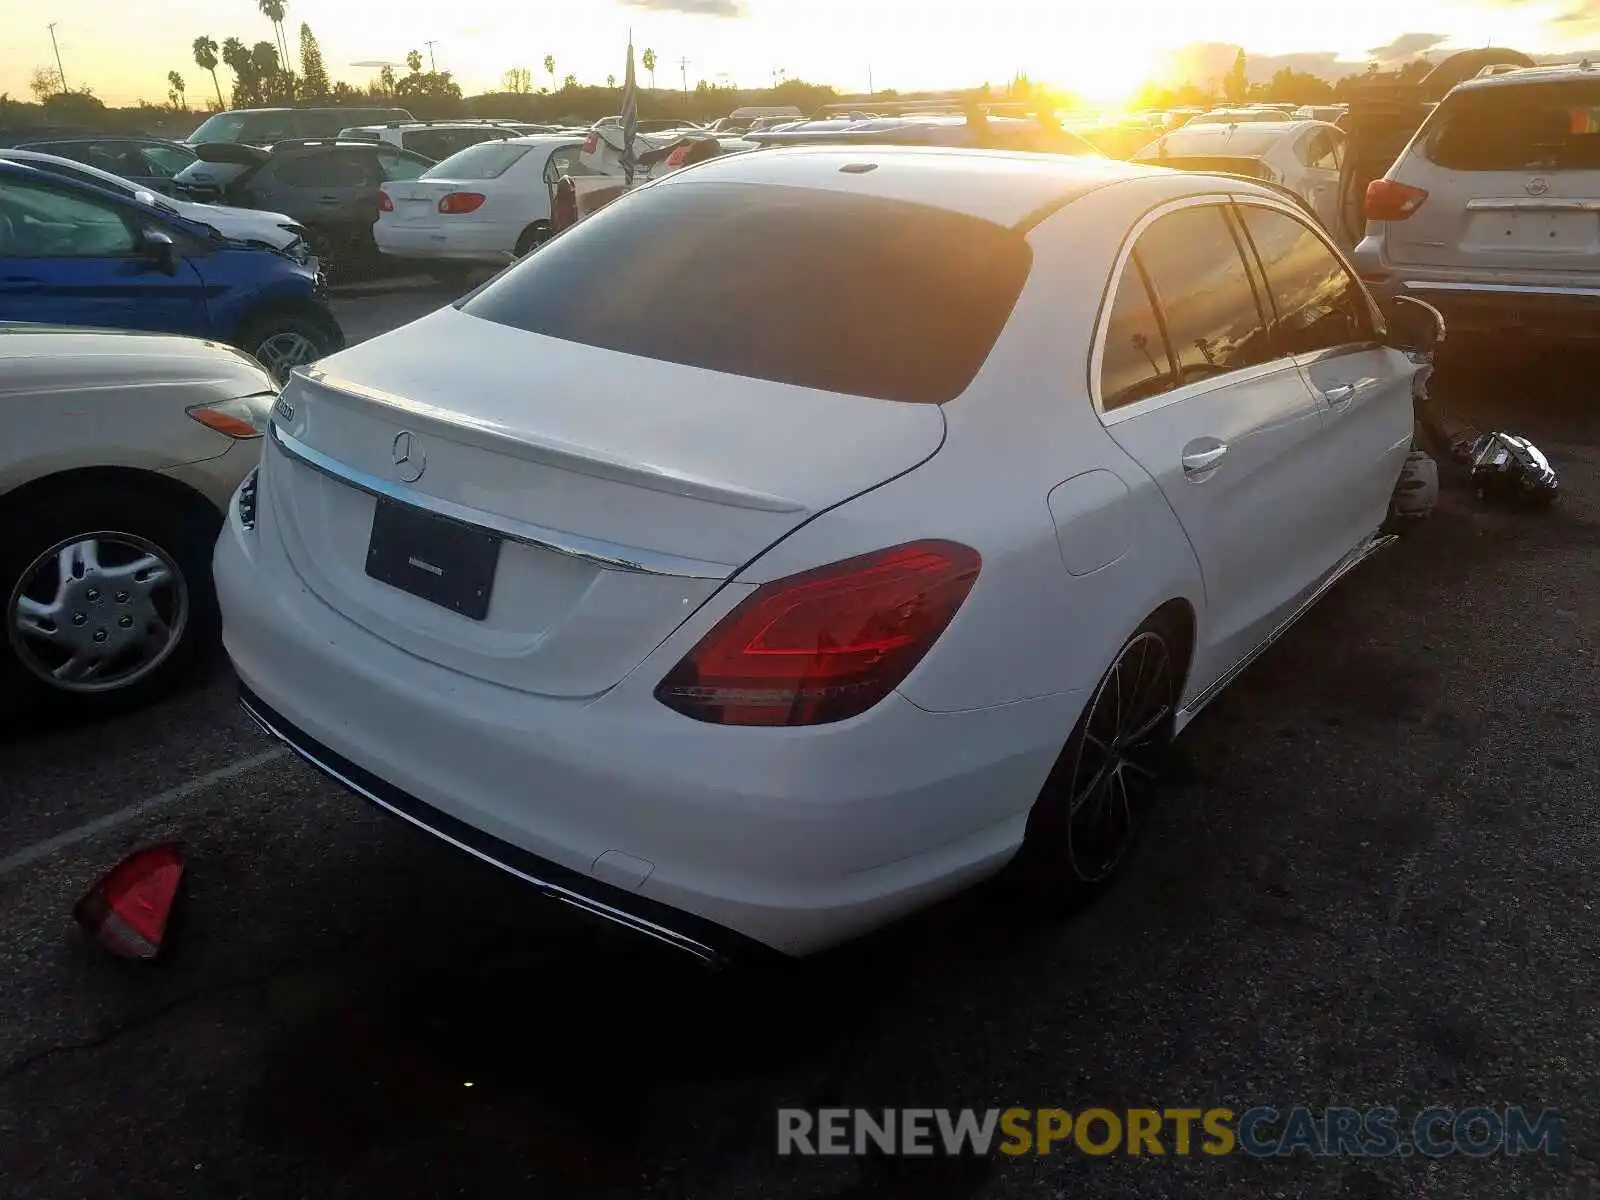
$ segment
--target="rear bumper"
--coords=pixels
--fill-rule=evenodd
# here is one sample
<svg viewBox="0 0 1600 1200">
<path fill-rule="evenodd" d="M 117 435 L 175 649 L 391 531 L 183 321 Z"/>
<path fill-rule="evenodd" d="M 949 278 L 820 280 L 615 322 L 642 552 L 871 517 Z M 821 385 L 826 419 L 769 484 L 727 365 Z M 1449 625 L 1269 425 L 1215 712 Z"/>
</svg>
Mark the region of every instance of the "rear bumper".
<svg viewBox="0 0 1600 1200">
<path fill-rule="evenodd" d="M 787 957 L 741 934 L 584 875 L 486 833 L 410 795 L 326 747 L 261 700 L 246 686 L 240 685 L 240 704 L 260 728 L 314 767 L 368 802 L 445 842 L 528 883 L 548 897 L 715 966 L 780 961 Z"/>
<path fill-rule="evenodd" d="M 1029 809 L 1077 717 L 1085 695 L 1075 691 L 988 709 L 932 714 L 895 693 L 853 721 L 807 729 L 735 730 L 684 719 L 653 700 L 653 684 L 704 631 L 691 620 L 613 689 L 591 699 L 567 700 L 518 692 L 412 656 L 327 606 L 298 578 L 279 541 L 273 496 L 264 488 L 255 530 L 244 530 L 233 512 L 217 546 L 214 571 L 224 622 L 224 643 L 256 718 L 315 765 L 369 800 L 566 903 L 711 962 L 743 956 L 751 945 L 792 956 L 810 953 L 864 934 L 992 874 L 1011 858 L 1022 839 Z"/>
<path fill-rule="evenodd" d="M 497 225 L 476 226 L 465 224 L 455 227 L 432 226 L 417 228 L 395 225 L 380 221 L 373 227 L 373 235 L 380 252 L 386 256 L 417 260 L 450 261 L 505 265 L 511 258 L 521 227 L 514 229 Z"/>
<path fill-rule="evenodd" d="M 1451 332 L 1506 333 L 1564 341 L 1600 339 L 1600 284 L 1589 286 L 1557 281 L 1546 282 L 1440 268 L 1390 263 L 1360 246 L 1354 259 L 1363 280 L 1381 300 L 1388 301 L 1405 294 L 1430 303 L 1444 313 Z"/>
</svg>

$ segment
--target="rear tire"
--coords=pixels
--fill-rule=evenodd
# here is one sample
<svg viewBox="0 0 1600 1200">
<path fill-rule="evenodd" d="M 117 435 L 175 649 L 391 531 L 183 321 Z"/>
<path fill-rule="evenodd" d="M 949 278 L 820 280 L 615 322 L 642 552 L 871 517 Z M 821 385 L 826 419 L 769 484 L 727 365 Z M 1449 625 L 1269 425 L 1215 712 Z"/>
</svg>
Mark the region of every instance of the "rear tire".
<svg viewBox="0 0 1600 1200">
<path fill-rule="evenodd" d="M 1007 870 L 1007 878 L 1031 901 L 1057 908 L 1080 906 L 1108 890 L 1120 875 L 1140 839 L 1146 814 L 1156 798 L 1168 763 L 1180 686 L 1187 664 L 1182 659 L 1186 639 L 1176 620 L 1164 612 L 1148 618 L 1121 648 L 1093 692 L 1030 813 L 1023 846 Z"/>
<path fill-rule="evenodd" d="M 62 712 L 81 715 L 118 711 L 148 703 L 169 692 L 217 640 L 220 625 L 210 566 L 211 552 L 221 525 L 221 515 L 198 502 L 190 505 L 136 486 L 115 487 L 99 484 L 77 492 L 53 491 L 7 514 L 12 536 L 0 553 L 0 708 L 11 704 L 13 712 Z"/>
</svg>

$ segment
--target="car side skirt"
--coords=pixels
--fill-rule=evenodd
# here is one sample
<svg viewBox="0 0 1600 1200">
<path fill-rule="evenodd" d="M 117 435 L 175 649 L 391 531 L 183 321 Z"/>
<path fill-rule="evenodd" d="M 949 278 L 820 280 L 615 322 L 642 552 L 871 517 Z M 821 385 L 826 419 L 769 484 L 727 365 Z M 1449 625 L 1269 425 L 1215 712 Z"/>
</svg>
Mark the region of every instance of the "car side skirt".
<svg viewBox="0 0 1600 1200">
<path fill-rule="evenodd" d="M 1175 716 L 1175 730 L 1180 731 L 1319 602 L 1344 576 L 1371 557 L 1399 540 L 1397 535 L 1375 533 L 1346 555 L 1311 592 L 1266 638 L 1211 684 L 1178 710 Z"/>
</svg>

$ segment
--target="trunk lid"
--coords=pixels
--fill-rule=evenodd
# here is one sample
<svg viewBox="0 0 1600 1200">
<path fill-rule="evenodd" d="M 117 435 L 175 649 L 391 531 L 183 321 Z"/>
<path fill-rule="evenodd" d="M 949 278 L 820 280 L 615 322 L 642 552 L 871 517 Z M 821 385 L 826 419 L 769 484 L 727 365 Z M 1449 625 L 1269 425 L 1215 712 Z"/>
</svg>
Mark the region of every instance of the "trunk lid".
<svg viewBox="0 0 1600 1200">
<path fill-rule="evenodd" d="M 293 378 L 278 409 L 262 473 L 264 521 L 275 522 L 291 564 L 305 585 L 333 608 L 399 647 L 424 659 L 523 691 L 566 697 L 594 696 L 618 682 L 742 565 L 816 513 L 927 461 L 943 443 L 944 421 L 940 407 L 858 398 L 641 358 L 510 328 L 449 309 L 332 357 Z M 454 518 L 464 544 L 487 530 L 500 539 L 486 614 L 479 620 L 369 575 L 375 513 L 397 501 Z"/>
<path fill-rule="evenodd" d="M 381 188 L 391 199 L 394 211 L 380 213 L 380 218 L 384 223 L 413 228 L 437 226 L 445 219 L 436 206 L 443 197 L 453 192 L 477 191 L 487 195 L 481 187 L 475 188 L 472 184 L 438 179 L 419 179 L 408 181 L 393 181 L 384 183 Z"/>
</svg>

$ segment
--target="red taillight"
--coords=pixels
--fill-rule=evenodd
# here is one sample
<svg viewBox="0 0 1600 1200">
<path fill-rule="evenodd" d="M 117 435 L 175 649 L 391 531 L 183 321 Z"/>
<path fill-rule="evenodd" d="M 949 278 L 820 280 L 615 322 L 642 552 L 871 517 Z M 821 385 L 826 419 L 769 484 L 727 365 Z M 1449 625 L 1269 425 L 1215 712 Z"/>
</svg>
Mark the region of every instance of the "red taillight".
<svg viewBox="0 0 1600 1200">
<path fill-rule="evenodd" d="M 585 155 L 592 155 L 596 150 L 598 146 L 598 135 L 591 131 L 586 138 L 581 153 Z"/>
<path fill-rule="evenodd" d="M 482 206 L 486 199 L 483 194 L 466 192 L 445 194 L 438 202 L 437 209 L 441 214 L 463 214 L 475 211 Z"/>
<path fill-rule="evenodd" d="M 379 208 L 380 212 L 391 212 L 395 211 L 392 199 L 386 191 L 380 191 L 379 204 Z"/>
<path fill-rule="evenodd" d="M 953 542 L 932 540 L 905 544 L 811 570 L 760 586 L 712 629 L 655 689 L 656 699 L 684 715 L 709 723 L 752 726 L 791 726 L 830 723 L 858 715 L 880 701 L 906 677 L 943 632 L 974 585 L 982 563 L 977 551 Z"/>
<path fill-rule="evenodd" d="M 1407 219 L 1417 211 L 1430 194 L 1425 190 L 1387 179 L 1380 179 L 1370 182 L 1365 195 L 1364 214 L 1367 220 L 1382 221 L 1395 221 Z"/>
</svg>

